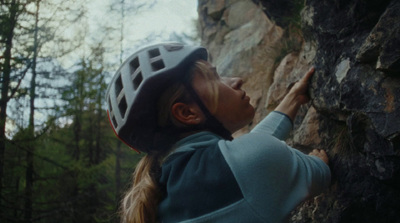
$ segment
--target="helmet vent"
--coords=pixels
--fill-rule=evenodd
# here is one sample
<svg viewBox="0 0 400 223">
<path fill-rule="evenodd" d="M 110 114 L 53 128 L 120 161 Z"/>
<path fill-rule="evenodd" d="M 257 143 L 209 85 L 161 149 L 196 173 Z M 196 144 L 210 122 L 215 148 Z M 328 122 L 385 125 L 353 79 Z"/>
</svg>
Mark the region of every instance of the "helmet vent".
<svg viewBox="0 0 400 223">
<path fill-rule="evenodd" d="M 158 59 L 160 60 L 157 60 L 151 63 L 153 71 L 157 71 L 163 69 L 165 67 L 164 63 L 162 59 Z"/>
<path fill-rule="evenodd" d="M 138 57 L 135 57 L 130 63 L 130 67 L 131 77 L 133 81 L 134 89 L 135 91 L 138 88 L 141 83 L 143 79 L 143 77 L 141 71 L 139 62 Z"/>
<path fill-rule="evenodd" d="M 132 75 L 140 66 L 139 61 L 137 56 L 136 58 L 135 58 L 129 63 L 130 67 L 130 71 Z"/>
<path fill-rule="evenodd" d="M 121 76 L 121 74 L 119 74 L 117 79 L 115 83 L 115 94 L 118 95 L 119 95 L 123 88 Z"/>
<path fill-rule="evenodd" d="M 118 124 L 116 120 L 112 109 L 111 102 L 110 98 L 108 99 L 109 109 L 109 115 L 111 120 L 114 127 L 115 128 L 119 127 L 118 126 Z"/>
<path fill-rule="evenodd" d="M 112 117 L 112 122 L 114 126 L 115 130 L 118 126 L 118 124 L 116 120 L 114 114 Z"/>
<path fill-rule="evenodd" d="M 125 117 L 125 115 L 127 108 L 127 104 L 126 99 L 124 94 L 121 99 L 122 100 L 119 100 L 118 106 L 120 113 L 123 118 Z"/>
<path fill-rule="evenodd" d="M 154 48 L 156 49 L 149 50 L 149 54 L 150 58 L 154 58 L 160 56 L 160 52 L 158 48 Z"/>
<path fill-rule="evenodd" d="M 158 48 L 147 51 L 149 52 L 150 61 L 152 68 L 153 71 L 157 71 L 162 69 L 165 68 L 165 65 L 162 59 L 160 52 Z"/>
<path fill-rule="evenodd" d="M 143 79 L 142 74 L 140 71 L 136 74 L 136 77 L 135 74 L 135 73 L 131 76 L 135 76 L 134 78 L 133 79 L 133 86 L 135 91 L 140 85 Z"/>
</svg>

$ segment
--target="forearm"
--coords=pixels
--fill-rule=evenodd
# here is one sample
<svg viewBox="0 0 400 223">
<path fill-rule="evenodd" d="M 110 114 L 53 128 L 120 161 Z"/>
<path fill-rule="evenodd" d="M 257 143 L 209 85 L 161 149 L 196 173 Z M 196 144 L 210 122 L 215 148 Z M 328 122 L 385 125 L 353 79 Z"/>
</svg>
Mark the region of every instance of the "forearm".
<svg viewBox="0 0 400 223">
<path fill-rule="evenodd" d="M 291 121 L 290 118 L 280 112 L 271 112 L 261 122 L 257 124 L 253 130 L 250 131 L 253 133 L 258 133 L 271 135 L 281 140 L 285 140 L 288 136 L 293 126 Z"/>
<path fill-rule="evenodd" d="M 285 114 L 286 114 L 293 122 L 299 109 L 302 103 L 298 98 L 298 96 L 294 93 L 290 91 L 284 98 L 281 102 L 276 108 L 275 111 L 281 112 Z"/>
<path fill-rule="evenodd" d="M 309 99 L 307 92 L 308 86 L 308 82 L 313 74 L 315 70 L 314 68 L 311 68 L 300 80 L 293 85 L 289 92 L 275 110 L 283 113 L 287 115 L 293 121 L 301 105 L 306 103 L 310 100 Z"/>
</svg>

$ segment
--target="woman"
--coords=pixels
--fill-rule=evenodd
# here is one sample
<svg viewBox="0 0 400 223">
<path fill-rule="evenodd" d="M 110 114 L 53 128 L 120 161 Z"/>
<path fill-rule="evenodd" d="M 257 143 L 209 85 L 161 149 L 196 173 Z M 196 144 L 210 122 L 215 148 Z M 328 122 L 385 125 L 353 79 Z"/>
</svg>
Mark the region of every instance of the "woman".
<svg viewBox="0 0 400 223">
<path fill-rule="evenodd" d="M 322 192 L 330 184 L 330 171 L 328 167 L 328 157 L 324 151 L 315 150 L 308 155 L 302 153 L 288 146 L 283 142 L 292 128 L 292 122 L 300 106 L 308 101 L 306 94 L 308 81 L 315 70 L 310 70 L 299 82 L 294 85 L 273 113 L 272 112 L 249 133 L 232 140 L 231 134 L 253 121 L 254 109 L 249 103 L 250 99 L 241 88 L 243 81 L 239 78 L 220 78 L 215 69 L 207 60 L 207 50 L 201 47 L 172 44 L 156 44 L 138 51 L 125 61 L 114 77 L 107 92 L 108 112 L 113 129 L 119 138 L 134 149 L 147 153 L 136 168 L 132 187 L 126 194 L 122 204 L 122 222 L 284 222 L 288 217 L 290 212 L 301 202 Z"/>
</svg>

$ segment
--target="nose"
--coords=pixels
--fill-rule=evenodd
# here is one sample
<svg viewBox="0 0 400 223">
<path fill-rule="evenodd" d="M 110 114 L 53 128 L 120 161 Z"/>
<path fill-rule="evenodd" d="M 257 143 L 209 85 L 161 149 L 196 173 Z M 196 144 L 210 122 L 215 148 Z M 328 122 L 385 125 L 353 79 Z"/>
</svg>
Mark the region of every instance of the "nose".
<svg viewBox="0 0 400 223">
<path fill-rule="evenodd" d="M 226 78 L 226 82 L 231 88 L 236 89 L 236 90 L 241 89 L 242 86 L 244 82 L 242 78 L 238 77 L 229 77 L 231 78 Z"/>
</svg>

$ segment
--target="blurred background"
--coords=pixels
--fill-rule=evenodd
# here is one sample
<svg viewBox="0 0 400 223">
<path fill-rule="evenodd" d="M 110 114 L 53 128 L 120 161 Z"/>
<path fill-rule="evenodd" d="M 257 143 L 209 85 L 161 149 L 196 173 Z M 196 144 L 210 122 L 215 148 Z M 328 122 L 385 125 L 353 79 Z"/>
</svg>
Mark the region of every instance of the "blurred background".
<svg viewBox="0 0 400 223">
<path fill-rule="evenodd" d="M 165 0 L 136 0 L 132 1 L 118 0 L 2 0 L 0 8 L 0 25 L 1 52 L 0 59 L 1 79 L 0 122 L 1 126 L 0 145 L 0 222 L 119 222 L 117 212 L 121 194 L 129 185 L 134 168 L 141 155 L 118 142 L 108 123 L 105 110 L 105 93 L 108 83 L 121 62 L 138 48 L 156 41 L 177 41 L 187 43 L 198 43 L 199 39 L 196 29 L 197 11 L 197 1 Z"/>
</svg>

